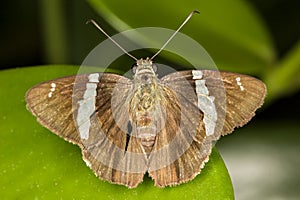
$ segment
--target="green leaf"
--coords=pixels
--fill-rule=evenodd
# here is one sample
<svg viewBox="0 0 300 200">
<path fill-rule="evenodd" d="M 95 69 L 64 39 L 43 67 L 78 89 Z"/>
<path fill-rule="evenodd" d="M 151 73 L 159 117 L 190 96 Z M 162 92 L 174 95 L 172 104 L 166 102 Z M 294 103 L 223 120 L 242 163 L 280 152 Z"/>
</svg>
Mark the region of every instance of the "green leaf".
<svg viewBox="0 0 300 200">
<path fill-rule="evenodd" d="M 284 95 L 291 94 L 291 93 L 299 90 L 300 88 L 300 40 L 289 53 L 273 68 L 269 72 L 267 75 L 266 79 L 266 83 L 268 86 L 268 99 L 270 99 L 274 100 L 279 97 Z"/>
<path fill-rule="evenodd" d="M 192 10 L 199 10 L 201 14 L 192 18 L 181 31 L 194 39 L 204 47 L 212 57 L 216 63 L 219 69 L 223 69 L 255 74 L 261 74 L 266 68 L 272 64 L 275 58 L 274 48 L 269 35 L 259 16 L 257 14 L 247 2 L 239 0 L 230 0 L 224 1 L 220 0 L 204 1 L 181 1 L 175 2 L 170 0 L 158 1 L 159 0 L 147 1 L 130 0 L 122 1 L 98 0 L 88 0 L 92 7 L 110 24 L 119 31 L 140 27 L 162 27 L 175 30 L 185 18 Z M 157 37 L 153 35 L 153 40 Z"/>
<path fill-rule="evenodd" d="M 40 82 L 68 75 L 76 74 L 78 67 L 72 66 L 51 66 L 24 68 L 1 71 L 0 76 L 1 97 L 0 118 L 1 122 L 0 131 L 0 190 L 1 198 L 6 199 L 117 199 L 234 199 L 232 184 L 226 168 L 223 161 L 216 149 L 214 149 L 209 161 L 200 175 L 190 182 L 174 187 L 169 187 L 162 189 L 154 187 L 153 182 L 150 178 L 145 177 L 144 182 L 135 189 L 129 189 L 123 186 L 115 185 L 99 180 L 85 164 L 81 158 L 81 153 L 78 147 L 67 142 L 47 130 L 37 123 L 35 118 L 26 110 L 25 105 L 24 97 L 27 90 L 34 85 Z"/>
</svg>

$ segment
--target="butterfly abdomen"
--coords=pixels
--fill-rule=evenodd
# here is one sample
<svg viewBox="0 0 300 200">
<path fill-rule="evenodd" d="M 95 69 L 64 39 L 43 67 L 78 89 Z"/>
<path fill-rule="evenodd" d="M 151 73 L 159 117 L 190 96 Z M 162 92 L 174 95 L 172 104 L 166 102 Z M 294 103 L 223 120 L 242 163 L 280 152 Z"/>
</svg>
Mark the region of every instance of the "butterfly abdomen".
<svg viewBox="0 0 300 200">
<path fill-rule="evenodd" d="M 155 142 L 156 134 L 157 130 L 156 127 L 152 126 L 146 126 L 144 127 L 137 127 L 137 130 L 138 134 L 137 134 L 146 153 L 148 154 L 150 153 Z"/>
</svg>

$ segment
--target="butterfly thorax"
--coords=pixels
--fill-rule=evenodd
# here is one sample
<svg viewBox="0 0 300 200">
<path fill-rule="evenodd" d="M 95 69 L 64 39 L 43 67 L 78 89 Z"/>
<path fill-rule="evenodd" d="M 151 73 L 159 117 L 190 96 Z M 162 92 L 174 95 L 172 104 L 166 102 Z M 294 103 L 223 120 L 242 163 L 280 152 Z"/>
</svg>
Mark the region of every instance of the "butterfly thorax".
<svg viewBox="0 0 300 200">
<path fill-rule="evenodd" d="M 133 82 L 134 82 L 134 90 L 131 102 L 131 106 L 130 110 L 132 122 L 134 127 L 136 131 L 135 136 L 141 139 L 141 143 L 148 154 L 151 150 L 155 140 L 156 133 L 157 133 L 156 121 L 157 105 L 156 107 L 157 99 L 157 88 L 158 80 L 157 76 L 154 71 L 151 60 L 147 59 L 145 60 L 138 60 Z"/>
</svg>

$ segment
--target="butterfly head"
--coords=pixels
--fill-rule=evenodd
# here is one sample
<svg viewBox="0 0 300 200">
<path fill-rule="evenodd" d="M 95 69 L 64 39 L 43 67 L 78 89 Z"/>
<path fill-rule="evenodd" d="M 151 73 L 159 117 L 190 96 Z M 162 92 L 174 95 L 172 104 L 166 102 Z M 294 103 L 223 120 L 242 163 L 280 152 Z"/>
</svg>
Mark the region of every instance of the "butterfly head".
<svg viewBox="0 0 300 200">
<path fill-rule="evenodd" d="M 135 82 L 140 84 L 143 85 L 150 85 L 156 82 L 157 76 L 156 71 L 157 73 L 157 68 L 155 64 L 153 64 L 151 59 L 147 58 L 145 59 L 141 59 L 136 61 L 136 63 L 132 68 L 132 74 L 133 72 Z"/>
<path fill-rule="evenodd" d="M 136 61 L 136 64 L 132 67 L 132 71 L 135 77 L 144 76 L 142 75 L 154 76 L 152 77 L 156 76 L 157 68 L 158 67 L 154 64 L 153 64 L 151 59 L 147 58 L 145 59 L 141 59 Z"/>
</svg>

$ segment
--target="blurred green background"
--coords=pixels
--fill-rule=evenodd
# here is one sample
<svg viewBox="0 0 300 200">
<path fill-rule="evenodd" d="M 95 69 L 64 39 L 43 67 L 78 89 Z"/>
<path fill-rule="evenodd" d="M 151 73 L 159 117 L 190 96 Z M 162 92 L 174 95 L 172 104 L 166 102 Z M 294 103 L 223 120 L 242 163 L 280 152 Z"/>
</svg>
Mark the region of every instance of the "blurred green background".
<svg viewBox="0 0 300 200">
<path fill-rule="evenodd" d="M 259 110 L 257 115 L 246 127 L 238 129 L 235 133 L 220 140 L 217 145 L 232 178 L 236 199 L 299 199 L 300 193 L 297 188 L 300 184 L 300 174 L 298 168 L 300 161 L 299 155 L 300 149 L 299 143 L 300 83 L 300 2 L 295 0 L 251 0 L 225 0 L 175 2 L 170 0 L 162 1 L 147 1 L 127 0 L 123 1 L 103 0 L 37 0 L 1 1 L 0 14 L 1 33 L 0 62 L 2 78 L 0 86 L 1 97 L 3 102 L 1 107 L 0 146 L 7 148 L 12 148 L 13 140 L 18 141 L 18 136 L 11 127 L 11 132 L 7 133 L 8 125 L 12 127 L 18 125 L 18 120 L 22 121 L 23 114 L 19 119 L 9 119 L 10 109 L 24 109 L 25 104 L 23 100 L 14 108 L 6 107 L 5 103 L 10 102 L 9 97 L 14 98 L 14 94 L 7 95 L 7 87 L 12 92 L 19 89 L 25 76 L 24 83 L 28 88 L 30 78 L 36 81 L 36 76 L 41 76 L 45 79 L 77 72 L 65 65 L 80 65 L 87 54 L 98 44 L 106 38 L 93 27 L 84 23 L 89 19 L 95 19 L 111 36 L 126 29 L 141 27 L 163 27 L 175 30 L 191 10 L 198 9 L 202 14 L 193 17 L 190 21 L 181 31 L 199 42 L 210 54 L 220 70 L 234 71 L 252 75 L 258 77 L 266 83 L 268 90 L 266 102 L 263 108 Z M 156 58 L 169 64 L 180 65 L 180 61 L 165 53 Z M 123 70 L 130 69 L 133 60 L 125 59 L 114 64 L 121 65 Z M 24 66 L 53 65 L 54 71 L 52 75 L 46 75 L 52 73 L 49 67 L 36 67 L 31 70 L 26 71 Z M 9 155 L 2 152 L 0 156 L 1 166 L 5 166 L 5 158 Z M 149 52 L 138 52 L 138 55 L 149 55 Z M 14 157 L 14 151 L 8 149 L 12 158 Z M 18 85 L 9 85 L 15 81 Z M 0 176 L 6 174 L 0 171 Z M 0 185 L 0 191 L 5 187 Z M 21 98 L 25 94 L 18 94 Z"/>
</svg>

